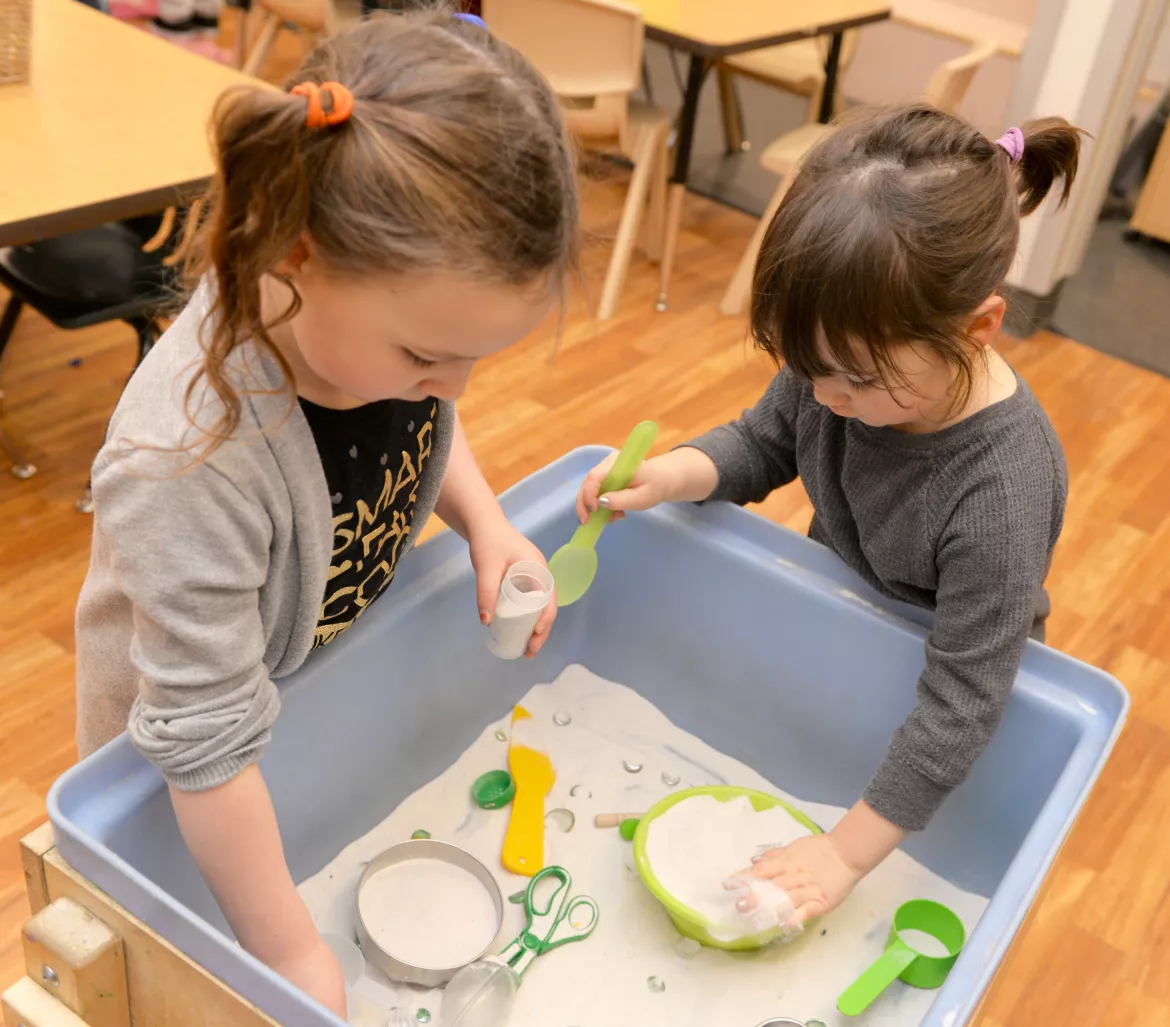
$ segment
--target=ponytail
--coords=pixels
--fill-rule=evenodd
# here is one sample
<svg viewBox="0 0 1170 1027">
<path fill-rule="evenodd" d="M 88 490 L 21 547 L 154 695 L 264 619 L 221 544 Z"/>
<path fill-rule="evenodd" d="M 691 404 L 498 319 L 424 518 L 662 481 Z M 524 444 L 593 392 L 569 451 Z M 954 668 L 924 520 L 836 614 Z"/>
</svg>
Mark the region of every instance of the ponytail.
<svg viewBox="0 0 1170 1027">
<path fill-rule="evenodd" d="M 252 339 L 277 360 L 289 382 L 293 379 L 286 361 L 272 341 L 261 308 L 262 279 L 290 252 L 309 224 L 310 188 L 303 163 L 306 105 L 305 98 L 254 86 L 238 86 L 222 94 L 213 112 L 211 134 L 217 170 L 204 202 L 192 210 L 187 267 L 190 280 L 211 279 L 210 304 L 203 324 L 204 360 L 185 392 L 188 416 L 195 423 L 192 401 L 201 384 L 206 383 L 219 401 L 219 416 L 214 424 L 197 426 L 209 443 L 202 455 L 207 456 L 231 437 L 239 424 L 242 403 L 226 365 L 232 353 L 242 344 Z M 276 324 L 294 316 L 300 304 L 294 293 L 293 300 Z"/>
<path fill-rule="evenodd" d="M 1049 117 L 1026 122 L 1021 129 L 1024 143 L 1022 153 L 1014 168 L 1020 213 L 1023 217 L 1034 212 L 1050 192 L 1058 179 L 1063 181 L 1059 205 L 1067 203 L 1077 171 L 1082 131 L 1060 117 Z"/>
</svg>

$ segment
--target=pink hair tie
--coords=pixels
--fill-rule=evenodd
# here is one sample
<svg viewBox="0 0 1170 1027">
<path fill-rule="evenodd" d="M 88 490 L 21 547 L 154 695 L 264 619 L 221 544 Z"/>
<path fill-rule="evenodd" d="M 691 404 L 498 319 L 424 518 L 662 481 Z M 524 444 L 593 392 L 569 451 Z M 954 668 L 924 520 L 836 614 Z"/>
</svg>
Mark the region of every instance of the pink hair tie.
<svg viewBox="0 0 1170 1027">
<path fill-rule="evenodd" d="M 1021 129 L 1017 127 L 1011 127 L 1002 136 L 995 141 L 996 145 L 1001 146 L 1009 156 L 1012 164 L 1018 164 L 1024 152 L 1025 142 Z"/>
</svg>

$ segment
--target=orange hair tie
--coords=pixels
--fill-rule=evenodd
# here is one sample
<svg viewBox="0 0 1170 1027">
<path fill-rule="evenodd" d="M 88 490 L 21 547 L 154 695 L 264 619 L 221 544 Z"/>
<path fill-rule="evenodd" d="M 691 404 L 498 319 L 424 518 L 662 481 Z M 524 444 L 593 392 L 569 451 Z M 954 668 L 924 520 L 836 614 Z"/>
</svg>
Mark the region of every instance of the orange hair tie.
<svg viewBox="0 0 1170 1027">
<path fill-rule="evenodd" d="M 330 81 L 319 84 L 312 82 L 302 82 L 291 89 L 291 94 L 305 97 L 308 103 L 304 125 L 309 128 L 315 129 L 338 125 L 347 121 L 353 112 L 355 101 L 351 92 L 342 84 Z M 325 111 L 322 102 L 322 92 L 329 92 L 331 100 L 331 108 L 329 112 Z"/>
</svg>

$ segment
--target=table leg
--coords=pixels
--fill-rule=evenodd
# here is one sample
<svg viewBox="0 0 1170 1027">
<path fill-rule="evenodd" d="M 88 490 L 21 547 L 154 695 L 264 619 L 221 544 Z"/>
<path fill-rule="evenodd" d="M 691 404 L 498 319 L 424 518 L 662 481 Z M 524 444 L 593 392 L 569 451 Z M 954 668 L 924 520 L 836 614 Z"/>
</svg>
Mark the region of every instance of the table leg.
<svg viewBox="0 0 1170 1027">
<path fill-rule="evenodd" d="M 234 42 L 235 60 L 236 69 L 242 69 L 246 62 L 248 54 L 248 33 L 251 17 L 251 0 L 237 0 L 237 2 L 231 5 L 236 11 L 236 34 Z"/>
<path fill-rule="evenodd" d="M 675 157 L 667 207 L 667 216 L 660 269 L 660 290 L 656 305 L 658 312 L 667 310 L 667 292 L 672 270 L 681 218 L 682 201 L 685 194 L 701 89 L 710 65 L 706 59 L 698 55 L 692 55 L 675 145 Z"/>
<path fill-rule="evenodd" d="M 843 33 L 837 32 L 831 36 L 829 50 L 825 63 L 825 82 L 822 96 L 819 120 L 822 124 L 830 122 L 834 114 L 838 72 L 843 38 Z"/>
</svg>

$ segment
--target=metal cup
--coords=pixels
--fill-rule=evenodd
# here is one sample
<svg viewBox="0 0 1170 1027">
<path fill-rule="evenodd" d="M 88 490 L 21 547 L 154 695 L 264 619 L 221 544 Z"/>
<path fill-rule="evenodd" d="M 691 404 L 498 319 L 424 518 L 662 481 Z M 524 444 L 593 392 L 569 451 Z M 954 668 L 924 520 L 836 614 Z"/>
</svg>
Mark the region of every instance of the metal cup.
<svg viewBox="0 0 1170 1027">
<path fill-rule="evenodd" d="M 378 856 L 368 864 L 358 884 L 356 904 L 356 928 L 362 951 L 366 958 L 386 974 L 391 980 L 431 988 L 444 986 L 464 964 L 447 968 L 418 967 L 387 951 L 377 944 L 362 916 L 360 899 L 364 886 L 378 872 L 390 866 L 416 859 L 440 860 L 462 868 L 477 878 L 491 896 L 495 910 L 497 935 L 503 921 L 504 905 L 498 885 L 486 867 L 472 855 L 456 845 L 431 839 L 417 839 L 395 845 Z M 483 950 L 468 962 L 473 962 L 489 952 L 495 941 L 494 937 Z"/>
</svg>

